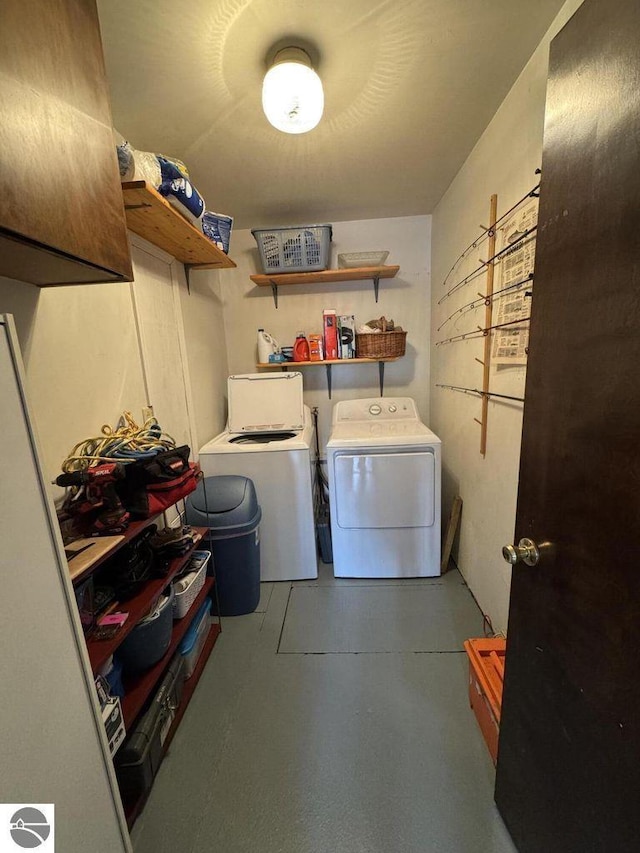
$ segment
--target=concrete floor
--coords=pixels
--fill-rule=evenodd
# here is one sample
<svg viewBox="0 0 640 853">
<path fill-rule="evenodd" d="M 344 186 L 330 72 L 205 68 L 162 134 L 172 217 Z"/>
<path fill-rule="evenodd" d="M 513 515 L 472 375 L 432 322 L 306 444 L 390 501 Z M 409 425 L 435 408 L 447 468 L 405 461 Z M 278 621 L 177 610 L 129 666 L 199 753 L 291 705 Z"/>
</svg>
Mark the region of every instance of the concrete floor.
<svg viewBox="0 0 640 853">
<path fill-rule="evenodd" d="M 435 579 L 390 581 L 334 579 L 330 567 L 321 565 L 318 581 L 264 584 L 257 613 L 223 620 L 223 631 L 160 771 L 146 806 L 133 831 L 135 853 L 351 853 L 513 853 L 514 848 L 493 803 L 494 770 L 467 699 L 467 661 L 461 645 L 467 637 L 482 636 L 482 616 L 457 570 Z"/>
</svg>

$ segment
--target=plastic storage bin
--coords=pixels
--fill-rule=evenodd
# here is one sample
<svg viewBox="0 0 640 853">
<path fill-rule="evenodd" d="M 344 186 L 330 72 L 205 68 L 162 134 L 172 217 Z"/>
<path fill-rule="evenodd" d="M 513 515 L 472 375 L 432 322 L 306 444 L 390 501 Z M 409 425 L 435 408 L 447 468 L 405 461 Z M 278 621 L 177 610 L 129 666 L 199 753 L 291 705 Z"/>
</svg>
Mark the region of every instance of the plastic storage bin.
<svg viewBox="0 0 640 853">
<path fill-rule="evenodd" d="M 173 585 L 174 590 L 173 619 L 181 619 L 186 615 L 203 586 L 206 578 L 206 569 L 212 554 L 208 551 L 194 551 L 185 576 L 175 581 Z"/>
<path fill-rule="evenodd" d="M 184 665 L 183 674 L 184 680 L 190 678 L 194 671 L 210 630 L 211 624 L 210 614 L 211 610 L 211 600 L 207 598 L 200 607 L 179 647 L 179 651 L 183 659 Z"/>
<path fill-rule="evenodd" d="M 261 515 L 253 482 L 248 478 L 237 475 L 224 475 L 204 478 L 186 501 L 186 521 L 191 525 L 209 528 L 205 541 L 213 556 L 220 613 L 223 617 L 251 613 L 256 609 L 260 596 L 260 559 L 259 526 Z"/>
<path fill-rule="evenodd" d="M 264 273 L 279 273 L 324 270 L 329 267 L 330 245 L 332 238 L 332 225 L 308 225 L 267 229 L 253 229 L 252 233 L 257 242 Z"/>
<path fill-rule="evenodd" d="M 155 608 L 153 612 L 140 621 L 118 649 L 117 656 L 121 660 L 125 672 L 137 672 L 149 668 L 159 661 L 167 651 L 170 646 L 173 623 L 173 606 L 174 592 L 171 586 L 163 593 L 166 597 L 159 608 Z"/>
</svg>

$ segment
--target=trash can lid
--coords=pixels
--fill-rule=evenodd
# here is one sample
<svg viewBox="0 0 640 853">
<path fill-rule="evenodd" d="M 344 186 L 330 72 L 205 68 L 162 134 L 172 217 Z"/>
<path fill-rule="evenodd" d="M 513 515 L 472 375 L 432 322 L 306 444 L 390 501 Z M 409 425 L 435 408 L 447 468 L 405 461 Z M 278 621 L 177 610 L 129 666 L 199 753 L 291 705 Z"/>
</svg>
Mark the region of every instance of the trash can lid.
<svg viewBox="0 0 640 853">
<path fill-rule="evenodd" d="M 222 476 L 207 477 L 200 481 L 190 500 L 194 508 L 204 513 L 215 514 L 231 512 L 247 502 L 251 504 L 251 491 L 255 497 L 255 491 L 252 481 L 245 477 L 237 475 L 220 475 Z M 256 507 L 249 513 L 253 515 Z"/>
<path fill-rule="evenodd" d="M 186 507 L 187 523 L 210 528 L 211 536 L 239 535 L 249 531 L 258 525 L 261 519 L 261 511 L 258 503 L 253 481 L 243 476 L 235 475 L 222 475 L 205 478 L 199 482 L 196 490 L 187 498 Z"/>
</svg>

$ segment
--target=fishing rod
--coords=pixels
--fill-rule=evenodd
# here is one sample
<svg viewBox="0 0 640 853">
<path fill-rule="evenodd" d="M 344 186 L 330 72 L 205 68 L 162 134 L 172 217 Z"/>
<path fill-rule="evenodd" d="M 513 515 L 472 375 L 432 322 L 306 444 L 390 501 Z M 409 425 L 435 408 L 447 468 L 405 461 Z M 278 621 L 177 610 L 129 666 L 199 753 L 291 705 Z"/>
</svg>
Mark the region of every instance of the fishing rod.
<svg viewBox="0 0 640 853">
<path fill-rule="evenodd" d="M 448 279 L 460 262 L 473 250 L 479 247 L 488 237 L 492 236 L 496 229 L 504 219 L 510 215 L 530 198 L 535 198 L 539 197 L 540 182 L 517 202 L 505 213 L 492 224 L 487 227 L 480 226 L 485 232 L 469 245 L 456 260 L 443 281 L 443 286 L 446 286 Z M 542 170 L 536 169 L 534 174 L 540 174 Z"/>
<path fill-rule="evenodd" d="M 530 317 L 525 317 L 520 319 L 499 324 L 494 325 L 484 328 L 478 326 L 477 329 L 439 341 L 435 342 L 435 346 L 437 346 L 453 342 L 460 340 L 471 339 L 482 337 L 486 337 L 490 331 L 511 326 L 524 324 L 526 322 L 530 320 Z"/>
<path fill-rule="evenodd" d="M 481 261 L 481 265 L 470 273 L 466 277 L 451 288 L 437 303 L 440 304 L 458 289 L 481 274 L 490 265 L 498 261 L 502 260 L 504 256 L 521 248 L 521 242 L 538 230 L 536 224 L 524 232 L 512 243 L 502 249 L 486 261 Z"/>
<path fill-rule="evenodd" d="M 469 388 L 437 383 L 436 387 L 468 393 L 476 394 L 482 397 L 494 397 L 511 401 L 524 402 L 524 398 L 508 395 L 501 394 L 489 391 L 483 391 L 479 389 Z"/>
<path fill-rule="evenodd" d="M 532 281 L 534 277 L 533 273 L 529 273 L 529 275 L 524 279 L 499 290 L 490 295 L 481 294 L 479 293 L 477 298 L 458 309 L 445 319 L 442 324 L 438 327 L 436 331 L 440 331 L 446 324 L 458 314 L 463 314 L 467 309 L 471 310 L 483 304 L 488 306 L 492 302 L 501 295 L 511 290 L 519 288 L 525 284 Z"/>
</svg>

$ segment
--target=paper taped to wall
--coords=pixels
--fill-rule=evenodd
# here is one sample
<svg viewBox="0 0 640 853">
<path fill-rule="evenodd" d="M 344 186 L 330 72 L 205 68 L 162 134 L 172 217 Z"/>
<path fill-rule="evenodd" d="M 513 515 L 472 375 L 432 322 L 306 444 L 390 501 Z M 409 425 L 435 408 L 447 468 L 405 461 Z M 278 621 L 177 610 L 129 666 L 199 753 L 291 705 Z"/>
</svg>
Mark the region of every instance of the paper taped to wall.
<svg viewBox="0 0 640 853">
<path fill-rule="evenodd" d="M 526 364 L 529 335 L 529 321 L 533 280 L 528 279 L 534 269 L 536 234 L 535 228 L 538 215 L 538 198 L 532 198 L 527 204 L 521 207 L 503 222 L 499 229 L 499 248 L 501 252 L 512 245 L 512 250 L 504 252 L 500 261 L 497 293 L 502 293 L 495 299 L 493 323 L 497 326 L 509 323 L 508 327 L 495 329 L 493 342 L 492 363 L 496 365 L 515 365 Z"/>
</svg>

